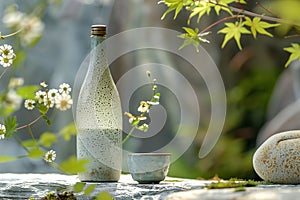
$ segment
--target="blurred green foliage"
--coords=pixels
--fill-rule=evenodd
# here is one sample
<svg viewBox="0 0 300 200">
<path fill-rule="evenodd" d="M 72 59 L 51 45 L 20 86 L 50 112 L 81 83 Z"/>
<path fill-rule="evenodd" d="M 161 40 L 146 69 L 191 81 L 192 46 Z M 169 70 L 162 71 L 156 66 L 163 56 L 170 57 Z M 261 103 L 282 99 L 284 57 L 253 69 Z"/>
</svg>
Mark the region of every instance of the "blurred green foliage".
<svg viewBox="0 0 300 200">
<path fill-rule="evenodd" d="M 285 40 L 278 38 L 287 35 L 299 34 L 299 26 L 298 28 L 299 18 L 297 10 L 300 0 L 275 0 L 273 1 L 263 1 L 256 4 L 250 1 L 244 1 L 248 4 L 239 4 L 238 8 L 283 18 L 291 23 L 279 26 L 276 24 L 274 29 L 267 33 L 262 30 L 267 24 L 260 24 L 262 27 L 252 26 L 251 24 L 257 25 L 260 21 L 255 18 L 252 21 L 248 19 L 251 26 L 254 38 L 245 35 L 244 38 L 236 37 L 241 40 L 244 48 L 240 51 L 235 45 L 229 42 L 219 55 L 219 63 L 217 63 L 223 76 L 227 95 L 227 115 L 222 135 L 212 151 L 204 159 L 198 160 L 197 155 L 202 144 L 203 135 L 206 135 L 206 127 L 200 127 L 197 139 L 193 145 L 184 155 L 171 165 L 169 175 L 174 176 L 193 178 L 201 177 L 207 179 L 217 175 L 222 178 L 228 179 L 234 177 L 249 179 L 258 178 L 253 169 L 252 164 L 252 156 L 256 149 L 256 138 L 259 131 L 267 120 L 266 114 L 268 109 L 268 104 L 272 95 L 275 84 L 282 71 L 285 62 L 299 58 L 299 51 L 294 48 L 283 48 L 291 45 L 291 42 L 300 43 L 296 36 Z M 225 12 L 221 15 L 211 15 L 204 19 L 208 24 L 215 22 L 224 16 Z M 201 27 L 202 23 L 194 23 L 192 28 L 205 32 L 207 27 Z M 256 32 L 258 27 L 261 33 L 275 37 L 271 39 L 263 35 L 256 37 Z M 223 26 L 217 26 L 211 29 L 212 33 L 217 37 L 216 32 Z M 180 3 L 180 1 L 175 0 L 173 1 L 164 1 L 170 4 Z M 288 54 L 281 49 L 289 50 L 290 56 L 288 59 Z M 220 46 L 222 37 L 215 45 Z M 200 19 L 206 13 L 204 12 L 200 15 Z M 233 19 L 228 18 L 225 23 Z M 203 6 L 199 8 L 205 8 L 203 0 Z"/>
<path fill-rule="evenodd" d="M 258 67 L 260 62 L 258 62 L 246 69 L 242 69 L 234 72 L 236 77 L 236 81 L 231 88 L 227 89 L 227 116 L 222 135 L 212 151 L 203 159 L 198 159 L 197 155 L 202 143 L 202 136 L 206 132 L 203 130 L 199 130 L 198 141 L 190 150 L 174 163 L 170 166 L 170 176 L 175 176 L 191 178 L 203 178 L 208 179 L 217 175 L 222 178 L 227 179 L 234 177 L 249 179 L 256 179 L 258 178 L 253 169 L 252 164 L 252 157 L 255 151 L 256 139 L 256 135 L 263 124 L 266 120 L 266 113 L 269 101 L 275 84 L 280 74 L 280 70 L 274 67 Z M 191 158 L 192 154 L 196 155 Z"/>
</svg>

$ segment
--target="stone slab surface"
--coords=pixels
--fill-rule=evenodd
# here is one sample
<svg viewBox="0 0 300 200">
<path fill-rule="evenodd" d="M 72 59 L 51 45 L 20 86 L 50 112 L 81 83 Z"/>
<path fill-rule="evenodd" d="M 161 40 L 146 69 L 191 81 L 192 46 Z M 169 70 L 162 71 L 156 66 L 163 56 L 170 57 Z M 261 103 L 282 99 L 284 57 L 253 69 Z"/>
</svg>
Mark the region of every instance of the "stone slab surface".
<svg viewBox="0 0 300 200">
<path fill-rule="evenodd" d="M 54 191 L 58 188 L 71 186 L 80 180 L 75 176 L 56 174 L 0 174 L 0 200 L 5 199 L 27 199 L 31 197 L 38 199 L 44 196 L 51 191 Z M 120 181 L 116 183 L 98 183 L 94 193 L 92 193 L 92 196 L 103 191 L 109 192 L 116 200 L 120 199 L 164 199 L 171 193 L 199 188 L 204 186 L 209 181 L 203 181 L 180 179 L 168 178 L 159 184 L 138 184 L 137 182 L 133 181 L 130 175 L 122 175 Z M 82 195 L 76 195 L 79 199 L 90 199 L 92 198 Z M 93 184 L 95 183 L 87 183 L 87 185 Z"/>
<path fill-rule="evenodd" d="M 200 189 L 181 192 L 174 193 L 169 195 L 166 199 L 169 200 L 300 200 L 300 185 L 260 185 L 255 187 L 247 187 L 245 191 L 236 192 L 235 189 Z"/>
<path fill-rule="evenodd" d="M 237 192 L 233 189 L 212 189 L 214 190 L 203 189 L 203 186 L 210 183 L 210 181 L 206 181 L 172 178 L 168 177 L 165 181 L 158 184 L 139 184 L 131 179 L 131 175 L 122 175 L 121 180 L 116 183 L 98 183 L 94 193 L 91 195 L 105 191 L 109 192 L 116 200 L 122 199 L 127 200 L 135 199 L 154 200 L 184 200 L 246 200 L 296 200 L 300 199 L 300 185 L 260 185 L 256 187 L 246 188 L 247 191 Z M 0 200 L 15 199 L 27 199 L 31 197 L 39 199 L 48 193 L 62 187 L 72 186 L 79 181 L 77 176 L 73 176 L 56 174 L 0 174 Z M 91 199 L 91 197 L 87 197 L 83 195 L 75 195 L 80 199 Z"/>
</svg>

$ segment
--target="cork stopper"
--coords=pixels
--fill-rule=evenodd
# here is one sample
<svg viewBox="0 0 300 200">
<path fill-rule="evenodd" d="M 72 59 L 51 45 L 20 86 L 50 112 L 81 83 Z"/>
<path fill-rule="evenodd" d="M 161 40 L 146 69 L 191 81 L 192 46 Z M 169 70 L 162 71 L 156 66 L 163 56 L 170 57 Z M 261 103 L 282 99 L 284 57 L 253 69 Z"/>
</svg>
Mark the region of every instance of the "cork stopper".
<svg viewBox="0 0 300 200">
<path fill-rule="evenodd" d="M 106 25 L 92 25 L 91 28 L 91 35 L 104 36 L 106 35 Z"/>
</svg>

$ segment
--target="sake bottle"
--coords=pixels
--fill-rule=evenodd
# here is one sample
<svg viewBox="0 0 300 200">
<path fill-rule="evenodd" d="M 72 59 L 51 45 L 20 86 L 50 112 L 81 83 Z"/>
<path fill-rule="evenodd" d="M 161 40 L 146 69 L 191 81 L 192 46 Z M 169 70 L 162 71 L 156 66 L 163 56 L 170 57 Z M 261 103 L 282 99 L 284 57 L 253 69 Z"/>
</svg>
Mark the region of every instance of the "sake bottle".
<svg viewBox="0 0 300 200">
<path fill-rule="evenodd" d="M 78 174 L 81 181 L 118 181 L 120 177 L 122 162 L 122 146 L 121 142 L 122 138 L 122 115 L 120 98 L 115 84 L 112 78 L 106 57 L 106 48 L 103 41 L 105 40 L 106 32 L 106 25 L 93 25 L 91 28 L 91 50 L 88 70 L 79 93 L 76 111 L 76 118 L 75 120 L 78 131 L 77 138 L 77 155 L 78 159 L 88 159 L 89 161 L 86 172 Z"/>
</svg>

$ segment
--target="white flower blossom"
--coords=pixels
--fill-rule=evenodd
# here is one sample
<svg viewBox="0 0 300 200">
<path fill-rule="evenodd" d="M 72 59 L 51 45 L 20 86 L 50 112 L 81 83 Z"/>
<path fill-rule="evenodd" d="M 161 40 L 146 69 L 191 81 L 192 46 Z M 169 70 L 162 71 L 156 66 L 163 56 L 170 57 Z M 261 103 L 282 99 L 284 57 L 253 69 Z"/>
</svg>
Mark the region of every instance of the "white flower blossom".
<svg viewBox="0 0 300 200">
<path fill-rule="evenodd" d="M 58 90 L 56 89 L 50 89 L 48 92 L 48 98 L 53 99 L 55 99 L 56 98 L 58 94 Z"/>
<path fill-rule="evenodd" d="M 44 158 L 45 161 L 50 163 L 54 161 L 56 157 L 56 152 L 53 150 L 48 151 L 45 155 Z"/>
<path fill-rule="evenodd" d="M 47 97 L 49 96 L 45 96 L 43 101 L 44 105 L 48 108 L 52 108 L 54 106 L 55 102 L 55 100 L 50 98 Z"/>
<path fill-rule="evenodd" d="M 1 65 L 5 68 L 10 66 L 13 62 L 14 61 L 10 58 L 5 57 L 1 56 L 0 57 L 0 65 Z"/>
<path fill-rule="evenodd" d="M 38 90 L 35 94 L 35 97 L 38 101 L 39 103 L 43 103 L 44 99 L 47 95 L 48 94 L 44 91 L 39 90 L 39 92 Z"/>
<path fill-rule="evenodd" d="M 5 44 L 3 45 L 1 45 L 0 48 L 0 52 L 2 57 L 10 59 L 13 59 L 15 55 L 13 49 L 11 45 Z"/>
<path fill-rule="evenodd" d="M 148 101 L 146 102 L 150 105 L 159 105 L 159 104 L 158 100 L 157 102 Z"/>
<path fill-rule="evenodd" d="M 62 93 L 69 94 L 71 92 L 71 88 L 69 84 L 65 83 L 63 83 L 59 85 L 59 91 L 62 95 Z"/>
<path fill-rule="evenodd" d="M 141 121 L 146 120 L 148 118 L 145 116 L 138 116 L 137 118 Z"/>
<path fill-rule="evenodd" d="M 40 87 L 41 86 L 45 88 L 48 86 L 45 81 L 44 81 L 40 83 Z"/>
<path fill-rule="evenodd" d="M 129 118 L 129 120 L 128 120 L 130 124 L 132 124 L 134 119 L 136 118 Z"/>
<path fill-rule="evenodd" d="M 129 117 L 129 122 L 130 124 L 134 121 L 132 120 L 135 120 L 135 116 L 134 116 L 130 113 L 128 112 L 123 113 Z"/>
<path fill-rule="evenodd" d="M 20 23 L 20 22 L 24 17 L 24 13 L 18 11 L 14 11 L 12 12 L 8 12 L 4 15 L 2 20 L 5 25 L 10 28 L 17 28 L 17 27 Z"/>
<path fill-rule="evenodd" d="M 0 46 L 0 65 L 2 65 L 4 67 L 9 67 L 13 62 L 14 57 L 15 59 L 15 54 L 14 54 L 12 46 L 7 44 L 5 44 Z"/>
<path fill-rule="evenodd" d="M 138 111 L 144 113 L 145 112 L 149 112 L 149 104 L 145 101 L 141 101 L 140 104 L 139 108 L 138 106 Z"/>
<path fill-rule="evenodd" d="M 9 90 L 5 97 L 3 102 L 4 104 L 4 106 L 9 106 L 14 108 L 15 109 L 19 109 L 21 105 L 23 100 L 22 97 L 19 96 L 16 92 L 17 91 L 10 89 L 12 90 Z"/>
<path fill-rule="evenodd" d="M 61 93 L 63 94 L 59 94 L 56 98 L 55 102 L 56 104 L 56 108 L 62 111 L 64 111 L 70 108 L 73 103 L 73 101 L 70 95 L 69 95 L 65 93 Z"/>
<path fill-rule="evenodd" d="M 22 78 L 11 78 L 9 82 L 8 87 L 11 89 L 15 88 L 19 86 L 22 86 L 24 83 L 24 79 Z"/>
<path fill-rule="evenodd" d="M 143 124 L 142 125 L 138 127 L 138 129 L 145 132 L 149 129 L 149 125 L 145 123 Z"/>
<path fill-rule="evenodd" d="M 157 100 L 161 99 L 160 98 L 160 95 L 157 95 L 157 94 L 152 97 L 155 98 Z"/>
<path fill-rule="evenodd" d="M 26 14 L 16 10 L 12 10 L 14 11 L 8 11 L 3 18 L 3 22 L 6 26 L 15 30 L 15 31 L 22 30 L 19 34 L 21 41 L 23 45 L 29 45 L 41 36 L 43 32 L 44 28 L 44 24 L 39 17 L 34 16 L 30 15 L 26 15 Z"/>
<path fill-rule="evenodd" d="M 6 128 L 4 125 L 0 124 L 0 139 L 4 139 L 5 138 Z"/>
<path fill-rule="evenodd" d="M 34 41 L 35 39 L 39 38 L 42 34 L 44 29 L 44 25 L 42 21 L 38 17 L 34 16 L 27 16 L 21 21 L 20 26 L 20 28 L 23 29 L 21 36 L 22 40 L 25 45 L 27 45 Z"/>
<path fill-rule="evenodd" d="M 30 99 L 26 99 L 28 100 L 25 100 L 24 104 L 25 108 L 29 110 L 33 110 L 35 106 L 34 103 L 35 105 L 35 101 Z"/>
</svg>

